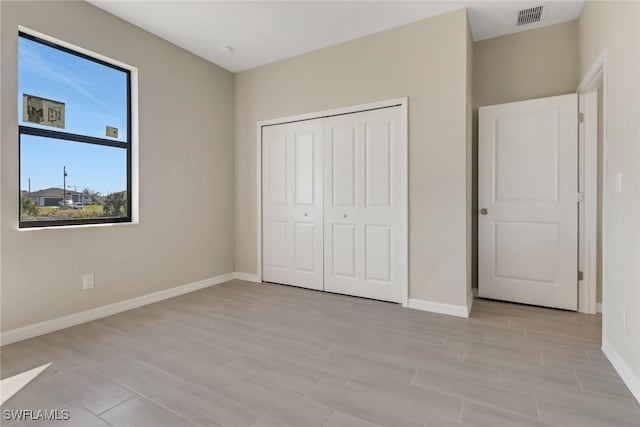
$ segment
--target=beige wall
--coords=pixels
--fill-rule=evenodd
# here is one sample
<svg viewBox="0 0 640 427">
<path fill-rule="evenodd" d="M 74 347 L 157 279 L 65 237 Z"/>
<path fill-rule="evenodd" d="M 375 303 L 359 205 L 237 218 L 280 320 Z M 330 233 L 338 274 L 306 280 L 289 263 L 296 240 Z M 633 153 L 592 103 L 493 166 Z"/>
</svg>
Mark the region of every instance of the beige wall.
<svg viewBox="0 0 640 427">
<path fill-rule="evenodd" d="M 474 69 L 473 102 L 475 107 L 571 93 L 576 93 L 578 81 L 578 52 L 577 21 L 567 22 L 481 41 L 474 43 Z"/>
<path fill-rule="evenodd" d="M 587 1 L 578 22 L 580 75 L 584 76 L 603 48 L 607 48 L 607 67 L 605 81 L 604 102 L 607 118 L 607 128 L 604 135 L 606 162 L 604 180 L 604 219 L 603 223 L 604 247 L 603 303 L 604 307 L 603 337 L 635 373 L 637 388 L 640 381 L 640 223 L 640 123 L 640 21 L 640 2 L 597 2 Z M 615 193 L 615 177 L 619 172 L 623 177 L 622 193 Z M 623 312 L 627 312 L 626 329 L 623 320 Z"/>
<path fill-rule="evenodd" d="M 230 73 L 84 2 L 1 2 L 0 6 L 2 21 L 1 47 L 2 59 L 1 95 L 2 103 L 1 133 L 2 185 L 1 259 L 2 269 L 1 322 L 3 331 L 234 271 L 234 222 L 233 77 Z M 139 89 L 140 111 L 140 224 L 110 227 L 25 231 L 17 231 L 18 169 L 16 78 L 17 32 L 19 24 L 138 67 L 140 79 Z M 89 291 L 81 291 L 81 274 L 95 272 L 96 288 Z"/>
<path fill-rule="evenodd" d="M 578 83 L 578 44 L 577 21 L 572 21 L 476 42 L 473 46 L 473 160 L 474 176 L 477 176 L 477 107 L 537 98 L 567 94 L 576 92 Z M 477 287 L 477 212 L 479 207 L 477 203 L 477 180 L 475 181 L 472 205 L 473 218 L 473 284 Z"/>
<path fill-rule="evenodd" d="M 409 96 L 409 181 L 410 203 L 409 228 L 410 236 L 409 263 L 410 297 L 458 305 L 466 305 L 467 287 L 467 174 L 466 162 L 467 150 L 467 18 L 464 9 L 239 73 L 235 75 L 236 201 L 236 271 L 256 274 L 256 121 L 359 104 L 405 96 Z"/>
</svg>

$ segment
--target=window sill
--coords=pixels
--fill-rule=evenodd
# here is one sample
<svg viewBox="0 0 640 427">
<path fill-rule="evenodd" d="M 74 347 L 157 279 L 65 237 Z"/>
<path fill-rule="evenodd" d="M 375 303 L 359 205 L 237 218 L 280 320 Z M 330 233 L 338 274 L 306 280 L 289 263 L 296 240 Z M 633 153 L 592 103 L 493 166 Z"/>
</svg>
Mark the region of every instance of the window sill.
<svg viewBox="0 0 640 427">
<path fill-rule="evenodd" d="M 136 226 L 140 224 L 138 220 L 130 222 L 109 223 L 89 224 L 67 225 L 46 226 L 40 227 L 26 227 L 22 228 L 18 227 L 17 228 L 19 232 L 34 232 L 42 230 L 57 230 L 74 229 L 97 228 L 120 227 Z"/>
</svg>

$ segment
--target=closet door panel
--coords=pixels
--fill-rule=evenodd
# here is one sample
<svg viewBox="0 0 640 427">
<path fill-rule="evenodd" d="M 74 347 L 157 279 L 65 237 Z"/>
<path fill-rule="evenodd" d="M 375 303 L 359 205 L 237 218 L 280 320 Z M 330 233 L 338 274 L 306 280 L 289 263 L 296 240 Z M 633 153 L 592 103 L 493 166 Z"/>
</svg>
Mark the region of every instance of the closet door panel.
<svg viewBox="0 0 640 427">
<path fill-rule="evenodd" d="M 280 125 L 262 127 L 263 227 L 263 281 L 278 283 L 323 290 L 323 206 L 322 157 L 322 119 Z"/>
<path fill-rule="evenodd" d="M 403 293 L 400 287 L 402 263 L 400 245 L 402 164 L 400 138 L 401 113 L 398 107 L 331 117 L 324 120 L 325 207 L 324 212 L 325 290 L 340 293 L 396 302 L 400 302 Z"/>
</svg>

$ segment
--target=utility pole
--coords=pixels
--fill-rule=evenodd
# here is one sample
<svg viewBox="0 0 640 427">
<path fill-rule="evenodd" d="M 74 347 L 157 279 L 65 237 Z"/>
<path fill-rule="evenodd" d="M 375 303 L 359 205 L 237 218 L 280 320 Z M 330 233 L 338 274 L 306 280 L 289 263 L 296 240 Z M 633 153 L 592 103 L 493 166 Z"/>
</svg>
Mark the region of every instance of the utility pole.
<svg viewBox="0 0 640 427">
<path fill-rule="evenodd" d="M 28 180 L 28 194 L 30 198 L 31 188 L 31 181 L 29 177 Z"/>
<path fill-rule="evenodd" d="M 66 201 L 66 176 L 67 178 L 66 166 L 63 166 L 63 207 Z"/>
</svg>

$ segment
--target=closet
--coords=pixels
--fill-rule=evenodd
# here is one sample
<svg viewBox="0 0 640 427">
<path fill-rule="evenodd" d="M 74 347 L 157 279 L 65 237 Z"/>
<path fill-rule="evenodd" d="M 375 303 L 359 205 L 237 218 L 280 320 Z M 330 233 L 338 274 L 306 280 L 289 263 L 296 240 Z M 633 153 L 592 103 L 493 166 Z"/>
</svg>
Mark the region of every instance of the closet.
<svg viewBox="0 0 640 427">
<path fill-rule="evenodd" d="M 401 105 L 314 119 L 262 126 L 262 199 L 262 277 L 264 281 L 401 303 L 406 291 L 406 149 Z"/>
</svg>

